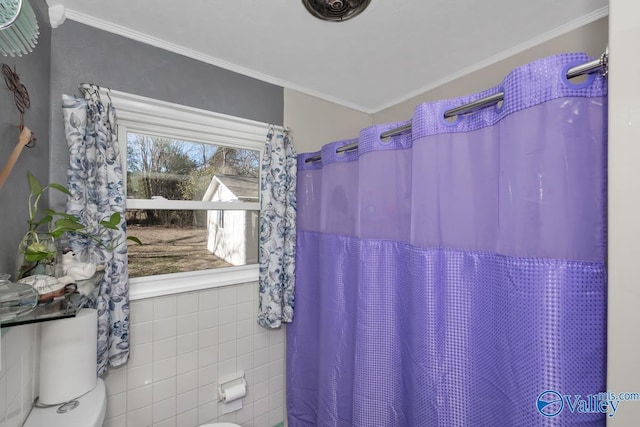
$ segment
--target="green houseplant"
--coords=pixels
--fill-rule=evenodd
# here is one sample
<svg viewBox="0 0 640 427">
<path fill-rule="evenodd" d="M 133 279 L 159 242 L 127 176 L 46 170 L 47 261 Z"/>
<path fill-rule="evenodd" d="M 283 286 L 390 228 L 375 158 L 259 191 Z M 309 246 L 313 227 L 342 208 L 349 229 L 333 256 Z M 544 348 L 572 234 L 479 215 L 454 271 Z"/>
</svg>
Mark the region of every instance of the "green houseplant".
<svg viewBox="0 0 640 427">
<path fill-rule="evenodd" d="M 27 172 L 27 176 L 29 188 L 29 208 L 28 229 L 18 246 L 18 266 L 16 274 L 16 280 L 32 274 L 43 274 L 54 275 L 59 251 L 56 244 L 56 240 L 61 238 L 65 233 L 76 233 L 87 237 L 101 245 L 107 250 L 112 251 L 122 244 L 112 240 L 105 243 L 103 237 L 109 230 L 117 230 L 121 220 L 121 214 L 116 212 L 110 216 L 100 220 L 97 227 L 89 227 L 82 224 L 78 218 L 72 215 L 50 209 L 40 210 L 39 204 L 43 195 L 50 189 L 58 191 L 69 196 L 71 195 L 68 189 L 58 183 L 52 183 L 42 186 L 38 180 L 31 172 Z M 137 244 L 142 244 L 138 238 L 129 235 L 126 239 Z M 42 230 L 46 225 L 46 231 Z"/>
</svg>

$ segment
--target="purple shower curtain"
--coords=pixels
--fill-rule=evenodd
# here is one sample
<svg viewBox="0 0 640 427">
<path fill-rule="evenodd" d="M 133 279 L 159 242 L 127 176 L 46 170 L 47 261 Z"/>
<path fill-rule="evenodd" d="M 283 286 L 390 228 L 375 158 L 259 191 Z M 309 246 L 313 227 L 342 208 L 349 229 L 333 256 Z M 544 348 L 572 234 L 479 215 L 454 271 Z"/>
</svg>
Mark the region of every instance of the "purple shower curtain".
<svg viewBox="0 0 640 427">
<path fill-rule="evenodd" d="M 473 96 L 419 105 L 412 120 L 412 133 L 382 141 L 378 135 L 403 123 L 373 126 L 360 132 L 358 151 L 336 154 L 335 149 L 352 141 L 340 141 L 326 145 L 321 152 L 298 155 L 298 206 L 296 318 L 287 328 L 287 407 L 290 426 L 459 426 L 604 425 L 605 413 L 582 413 L 554 397 L 595 395 L 605 390 L 606 344 L 606 81 L 594 74 L 578 84 L 563 79 L 567 69 L 590 59 L 584 54 L 566 54 L 543 59 L 513 70 L 498 87 Z M 504 103 L 448 121 L 443 119 L 443 111 L 504 90 Z M 323 161 L 309 164 L 304 160 L 320 153 Z"/>
</svg>

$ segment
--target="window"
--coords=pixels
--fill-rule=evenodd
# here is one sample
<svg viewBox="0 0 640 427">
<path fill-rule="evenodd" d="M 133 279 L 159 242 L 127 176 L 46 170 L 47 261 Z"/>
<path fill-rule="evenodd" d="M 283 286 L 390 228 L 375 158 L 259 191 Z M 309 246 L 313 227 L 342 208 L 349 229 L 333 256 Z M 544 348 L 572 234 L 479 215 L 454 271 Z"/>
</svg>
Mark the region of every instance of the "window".
<svg viewBox="0 0 640 427">
<path fill-rule="evenodd" d="M 223 229 L 224 227 L 224 210 L 217 210 L 219 211 L 215 211 L 217 216 L 217 225 L 219 229 Z"/>
<path fill-rule="evenodd" d="M 129 245 L 130 299 L 136 299 L 257 280 L 260 161 L 268 124 L 261 123 L 113 91 L 111 97 L 117 110 L 119 142 L 127 192 L 127 233 L 137 237 L 143 242 L 143 246 Z"/>
<path fill-rule="evenodd" d="M 219 209 L 217 202 L 229 202 L 254 203 L 258 201 L 260 151 L 236 148 L 201 142 L 186 141 L 164 136 L 158 136 L 128 131 L 126 135 L 127 147 L 127 222 L 128 232 L 145 242 L 144 246 L 131 246 L 129 253 L 129 277 L 140 277 L 244 265 L 256 262 L 257 246 L 257 229 L 252 222 L 257 213 L 247 210 L 231 210 Z M 202 202 L 187 210 L 176 210 L 182 204 L 174 201 Z M 225 215 L 230 226 L 225 229 Z"/>
</svg>

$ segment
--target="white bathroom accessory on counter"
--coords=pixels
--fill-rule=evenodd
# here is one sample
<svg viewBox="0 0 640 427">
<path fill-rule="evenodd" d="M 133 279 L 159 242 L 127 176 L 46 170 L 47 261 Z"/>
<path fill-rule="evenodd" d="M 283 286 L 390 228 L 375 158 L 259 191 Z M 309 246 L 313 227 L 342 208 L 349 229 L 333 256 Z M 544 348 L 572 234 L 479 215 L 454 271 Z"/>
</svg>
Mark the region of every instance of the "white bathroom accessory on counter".
<svg viewBox="0 0 640 427">
<path fill-rule="evenodd" d="M 244 371 L 241 371 L 235 374 L 226 376 L 219 379 L 218 386 L 218 395 L 219 401 L 223 402 L 222 413 L 225 414 L 242 409 L 242 398 L 246 396 L 247 388 L 247 383 L 244 375 Z"/>
</svg>

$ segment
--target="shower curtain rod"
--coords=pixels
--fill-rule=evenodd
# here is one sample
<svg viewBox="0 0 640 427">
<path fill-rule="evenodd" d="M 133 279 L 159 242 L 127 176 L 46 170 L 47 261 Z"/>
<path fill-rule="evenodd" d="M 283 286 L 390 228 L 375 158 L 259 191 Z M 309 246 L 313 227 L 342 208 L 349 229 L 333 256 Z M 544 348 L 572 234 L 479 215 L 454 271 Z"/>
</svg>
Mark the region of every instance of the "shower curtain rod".
<svg viewBox="0 0 640 427">
<path fill-rule="evenodd" d="M 504 99 L 504 92 L 501 91 L 497 93 L 445 111 L 444 118 L 451 118 L 461 114 L 469 113 L 496 104 Z M 567 71 L 566 77 L 569 79 L 593 72 L 599 69 L 603 68 L 603 75 L 607 75 L 608 53 L 608 47 L 600 58 L 571 68 Z M 406 132 L 412 128 L 412 123 L 408 123 L 398 127 L 381 133 L 380 138 L 384 139 Z M 358 141 L 336 148 L 336 154 L 353 150 L 358 148 Z M 304 162 L 308 163 L 315 162 L 321 160 L 321 156 L 318 155 L 307 158 Z"/>
</svg>

